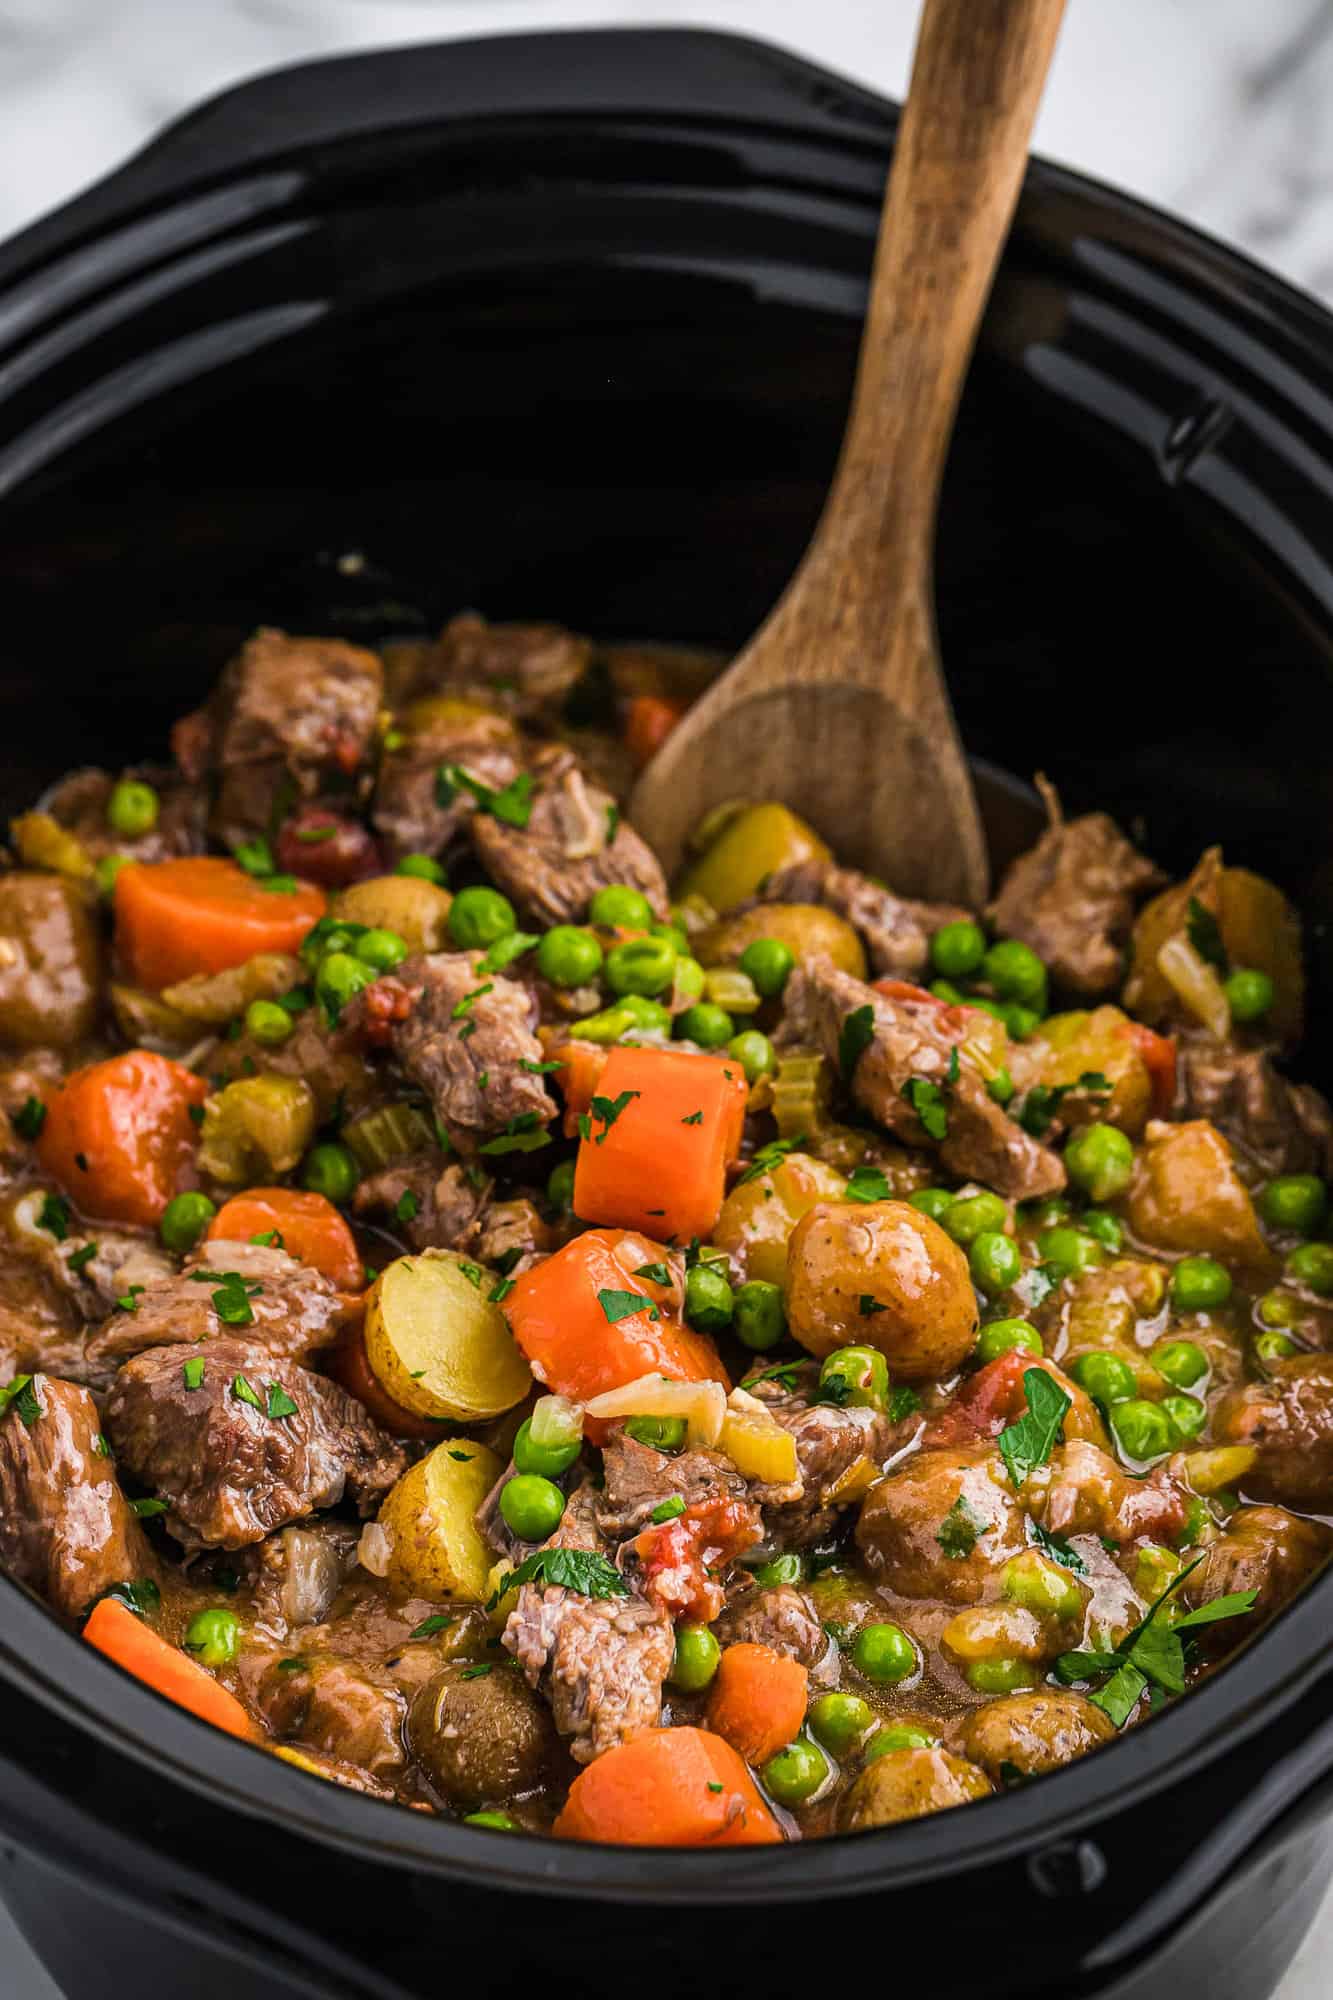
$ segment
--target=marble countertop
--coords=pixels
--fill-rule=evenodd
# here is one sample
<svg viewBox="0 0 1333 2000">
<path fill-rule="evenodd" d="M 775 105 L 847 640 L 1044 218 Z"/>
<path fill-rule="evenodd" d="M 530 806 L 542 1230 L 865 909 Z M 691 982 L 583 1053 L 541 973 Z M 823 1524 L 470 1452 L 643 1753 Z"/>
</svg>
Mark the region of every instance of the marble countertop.
<svg viewBox="0 0 1333 2000">
<path fill-rule="evenodd" d="M 913 0 L 427 0 L 0 0 L 0 237 L 11 232 L 109 170 L 188 106 L 256 71 L 323 54 L 381 45 L 556 26 L 673 23 L 723 27 L 767 37 L 895 95 L 905 88 L 916 13 Z M 1037 150 L 1144 196 L 1240 246 L 1291 281 L 1333 303 L 1333 0 L 1073 0 L 1036 134 Z M 1327 2000 L 1333 1989 L 1332 1897 L 1278 1995 L 1280 2000 Z M 0 1910 L 0 1956 L 10 2000 L 56 2000 L 54 1989 L 27 1957 Z"/>
</svg>

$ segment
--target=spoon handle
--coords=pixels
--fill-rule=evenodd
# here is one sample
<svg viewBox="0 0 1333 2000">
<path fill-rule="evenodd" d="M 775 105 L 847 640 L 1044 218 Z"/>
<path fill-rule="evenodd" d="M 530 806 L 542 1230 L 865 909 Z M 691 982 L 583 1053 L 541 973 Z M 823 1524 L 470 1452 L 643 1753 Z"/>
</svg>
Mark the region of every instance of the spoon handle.
<svg viewBox="0 0 1333 2000">
<path fill-rule="evenodd" d="M 876 254 L 852 411 L 839 466 L 811 556 L 828 575 L 846 614 L 849 582 L 864 611 L 892 607 L 906 565 L 929 577 L 938 489 L 959 396 L 993 277 L 1021 186 L 1035 116 L 1064 11 L 1064 0 L 925 0 L 914 57 L 909 99 L 901 121 Z"/>
</svg>

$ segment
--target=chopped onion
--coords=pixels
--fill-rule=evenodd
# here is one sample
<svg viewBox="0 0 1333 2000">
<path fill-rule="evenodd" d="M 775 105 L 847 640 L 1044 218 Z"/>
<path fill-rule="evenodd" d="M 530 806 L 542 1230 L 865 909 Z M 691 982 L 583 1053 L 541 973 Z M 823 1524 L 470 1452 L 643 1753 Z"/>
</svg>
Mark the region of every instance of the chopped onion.
<svg viewBox="0 0 1333 2000">
<path fill-rule="evenodd" d="M 1166 940 L 1157 953 L 1157 967 L 1183 1003 L 1218 1040 L 1226 1040 L 1231 1024 L 1230 1008 L 1223 986 L 1215 971 L 1184 936 L 1176 935 Z"/>
<path fill-rule="evenodd" d="M 549 1394 L 539 1398 L 534 1405 L 530 1418 L 530 1435 L 533 1443 L 542 1447 L 562 1448 L 581 1440 L 583 1432 L 583 1412 L 579 1405 L 560 1395 Z"/>
<path fill-rule="evenodd" d="M 286 1558 L 286 1569 L 280 1597 L 281 1609 L 291 1625 L 318 1624 L 326 1617 L 343 1579 L 343 1562 L 329 1534 L 313 1529 L 290 1527 L 283 1532 L 282 1542 Z M 384 1537 L 386 1531 L 370 1523 L 362 1535 L 362 1543 L 371 1532 Z"/>
<path fill-rule="evenodd" d="M 585 1415 L 600 1420 L 639 1416 L 685 1418 L 688 1443 L 712 1447 L 720 1436 L 727 1405 L 722 1385 L 713 1380 L 689 1383 L 672 1381 L 656 1373 L 590 1399 L 584 1406 Z"/>
<path fill-rule="evenodd" d="M 362 1530 L 357 1547 L 357 1557 L 359 1564 L 372 1574 L 382 1578 L 387 1575 L 394 1545 L 394 1539 L 390 1531 L 378 1522 L 368 1522 Z"/>
<path fill-rule="evenodd" d="M 1199 1450 L 1183 1455 L 1183 1469 L 1187 1480 L 1194 1493 L 1206 1496 L 1230 1487 L 1250 1471 L 1257 1457 L 1257 1450 L 1251 1446 L 1223 1446 Z"/>
</svg>

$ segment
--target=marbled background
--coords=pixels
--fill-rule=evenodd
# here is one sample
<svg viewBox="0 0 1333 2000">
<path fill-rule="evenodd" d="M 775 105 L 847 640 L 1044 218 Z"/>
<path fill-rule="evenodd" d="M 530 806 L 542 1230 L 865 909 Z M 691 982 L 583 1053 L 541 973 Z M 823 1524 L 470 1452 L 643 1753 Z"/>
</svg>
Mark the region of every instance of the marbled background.
<svg viewBox="0 0 1333 2000">
<path fill-rule="evenodd" d="M 386 44 L 580 24 L 673 23 L 719 26 L 768 37 L 896 95 L 905 86 L 916 12 L 915 0 L 0 0 L 0 236 L 12 231 L 110 169 L 184 108 L 249 74 L 309 56 Z M 1037 150 L 1173 209 L 1333 303 L 1333 0 L 1073 0 L 1037 132 Z M 1280 1993 L 1280 2000 L 1328 2000 L 1333 1991 L 1333 1903 L 1331 1899 Z M 0 1911 L 0 1988 L 9 2000 L 54 2000 L 54 1988 L 24 1958 Z"/>
</svg>

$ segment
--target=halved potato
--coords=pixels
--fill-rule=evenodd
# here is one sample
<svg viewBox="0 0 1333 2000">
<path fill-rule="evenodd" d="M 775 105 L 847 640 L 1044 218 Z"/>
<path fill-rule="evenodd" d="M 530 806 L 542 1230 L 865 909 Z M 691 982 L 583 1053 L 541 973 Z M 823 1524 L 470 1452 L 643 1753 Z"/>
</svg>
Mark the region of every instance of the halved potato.
<svg viewBox="0 0 1333 2000">
<path fill-rule="evenodd" d="M 452 900 L 448 890 L 418 877 L 394 874 L 368 878 L 340 890 L 330 905 L 330 915 L 374 928 L 385 928 L 402 937 L 412 952 L 432 952 L 447 946 L 447 920 Z"/>
<path fill-rule="evenodd" d="M 724 918 L 696 940 L 696 955 L 706 967 L 728 965 L 738 960 L 750 944 L 761 938 L 774 938 L 787 945 L 798 962 L 816 955 L 828 956 L 839 969 L 864 980 L 867 970 L 865 954 L 857 932 L 845 919 L 819 904 L 769 902 Z"/>
<path fill-rule="evenodd" d="M 429 1249 L 396 1260 L 385 1268 L 368 1295 L 365 1322 L 366 1354 L 373 1373 L 394 1401 L 417 1416 L 472 1423 L 497 1417 L 527 1396 L 533 1380 L 500 1308 L 489 1296 L 500 1283 L 497 1274 L 448 1250 Z"/>
<path fill-rule="evenodd" d="M 476 1526 L 474 1514 L 505 1468 L 497 1455 L 471 1438 L 448 1437 L 397 1482 L 380 1508 L 378 1521 L 391 1542 L 385 1574 L 390 1588 L 434 1601 L 453 1600 L 483 1604 L 490 1593 L 491 1552 Z"/>
</svg>

